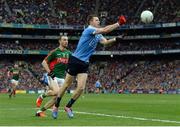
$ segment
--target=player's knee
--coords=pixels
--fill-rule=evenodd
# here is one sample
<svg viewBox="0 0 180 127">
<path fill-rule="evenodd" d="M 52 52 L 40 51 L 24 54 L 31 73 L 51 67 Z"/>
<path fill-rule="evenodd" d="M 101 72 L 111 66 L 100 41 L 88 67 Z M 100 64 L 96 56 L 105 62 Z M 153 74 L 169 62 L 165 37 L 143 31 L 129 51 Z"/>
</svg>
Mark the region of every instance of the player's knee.
<svg viewBox="0 0 180 127">
<path fill-rule="evenodd" d="M 57 95 L 59 91 L 59 89 L 55 90 L 54 91 L 54 95 Z"/>
<path fill-rule="evenodd" d="M 85 86 L 78 86 L 77 89 L 81 91 L 83 91 L 85 88 Z"/>
<path fill-rule="evenodd" d="M 64 86 L 66 87 L 70 86 L 72 82 L 70 81 L 65 81 Z"/>
<path fill-rule="evenodd" d="M 56 96 L 58 94 L 59 90 L 58 88 L 53 88 L 51 93 L 52 93 L 53 96 Z"/>
<path fill-rule="evenodd" d="M 52 99 L 53 99 L 55 102 L 57 97 L 55 95 Z"/>
<path fill-rule="evenodd" d="M 64 87 L 65 90 L 67 90 L 69 86 L 68 83 L 65 83 L 63 87 Z"/>
</svg>

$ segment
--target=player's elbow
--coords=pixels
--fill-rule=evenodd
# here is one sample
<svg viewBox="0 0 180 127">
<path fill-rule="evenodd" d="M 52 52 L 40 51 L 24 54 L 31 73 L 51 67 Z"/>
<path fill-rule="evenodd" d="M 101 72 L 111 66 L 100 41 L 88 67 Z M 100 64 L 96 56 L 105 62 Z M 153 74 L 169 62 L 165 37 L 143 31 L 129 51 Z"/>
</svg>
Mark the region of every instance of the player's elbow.
<svg viewBox="0 0 180 127">
<path fill-rule="evenodd" d="M 107 45 L 108 41 L 109 40 L 104 40 L 100 42 L 101 44 L 106 45 Z"/>
<path fill-rule="evenodd" d="M 46 60 L 43 60 L 41 64 L 42 64 L 43 67 L 46 63 Z"/>
<path fill-rule="evenodd" d="M 44 59 L 41 64 L 43 67 L 44 63 Z"/>
</svg>

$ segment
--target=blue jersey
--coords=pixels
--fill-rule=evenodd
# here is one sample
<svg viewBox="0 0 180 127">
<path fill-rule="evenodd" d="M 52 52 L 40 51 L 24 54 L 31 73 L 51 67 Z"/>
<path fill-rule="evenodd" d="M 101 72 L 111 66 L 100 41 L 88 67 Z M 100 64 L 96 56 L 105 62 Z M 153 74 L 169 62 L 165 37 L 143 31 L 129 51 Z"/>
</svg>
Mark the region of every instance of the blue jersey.
<svg viewBox="0 0 180 127">
<path fill-rule="evenodd" d="M 98 81 L 96 81 L 95 86 L 97 88 L 101 87 L 101 83 Z"/>
<path fill-rule="evenodd" d="M 97 47 L 97 43 L 101 41 L 100 40 L 103 38 L 102 34 L 93 34 L 96 30 L 96 28 L 92 26 L 88 26 L 83 32 L 78 43 L 77 47 L 75 51 L 72 55 L 77 58 L 85 62 L 89 62 L 89 59 L 91 55 L 95 52 L 95 48 Z"/>
<path fill-rule="evenodd" d="M 46 84 L 47 86 L 49 83 L 48 73 L 44 73 L 42 78 L 42 82 Z"/>
</svg>

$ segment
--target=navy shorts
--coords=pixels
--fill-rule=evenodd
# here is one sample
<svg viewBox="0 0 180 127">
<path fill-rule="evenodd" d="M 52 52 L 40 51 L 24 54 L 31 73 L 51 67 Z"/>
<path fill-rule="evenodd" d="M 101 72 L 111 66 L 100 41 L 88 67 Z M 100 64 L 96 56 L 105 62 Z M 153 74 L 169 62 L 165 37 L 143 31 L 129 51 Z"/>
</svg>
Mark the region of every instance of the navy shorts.
<svg viewBox="0 0 180 127">
<path fill-rule="evenodd" d="M 66 71 L 68 71 L 66 72 L 73 76 L 75 76 L 80 73 L 88 73 L 88 71 L 89 63 L 82 61 L 77 58 L 73 56 L 70 56 Z"/>
</svg>

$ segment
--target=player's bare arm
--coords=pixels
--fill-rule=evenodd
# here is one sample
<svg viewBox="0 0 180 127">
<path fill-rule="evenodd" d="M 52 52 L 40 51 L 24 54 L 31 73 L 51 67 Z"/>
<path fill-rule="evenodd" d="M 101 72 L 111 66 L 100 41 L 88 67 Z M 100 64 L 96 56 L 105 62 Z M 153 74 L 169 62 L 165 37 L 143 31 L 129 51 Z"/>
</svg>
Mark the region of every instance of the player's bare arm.
<svg viewBox="0 0 180 127">
<path fill-rule="evenodd" d="M 44 59 L 42 63 L 42 65 L 47 72 L 50 73 L 50 69 L 46 59 Z"/>
<path fill-rule="evenodd" d="M 97 28 L 97 30 L 92 34 L 103 34 L 108 33 L 116 29 L 120 26 L 126 23 L 126 18 L 124 16 L 120 16 L 118 19 L 118 22 L 111 25 L 109 25 L 105 27 L 101 28 Z M 95 21 L 93 22 L 97 22 L 99 21 Z"/>
<path fill-rule="evenodd" d="M 119 23 L 114 23 L 116 24 L 109 25 L 105 27 L 101 28 L 97 28 L 97 30 L 93 33 L 96 34 L 103 34 L 108 33 L 116 29 L 120 26 Z"/>
<path fill-rule="evenodd" d="M 109 39 L 107 40 L 106 38 L 102 38 L 100 41 L 100 43 L 104 45 L 108 45 L 116 41 L 116 38 Z"/>
</svg>

